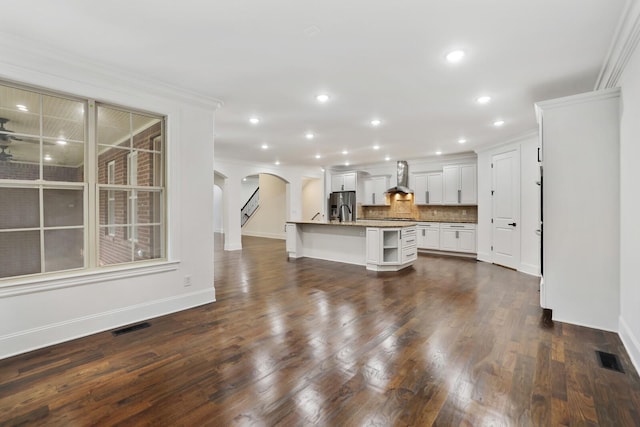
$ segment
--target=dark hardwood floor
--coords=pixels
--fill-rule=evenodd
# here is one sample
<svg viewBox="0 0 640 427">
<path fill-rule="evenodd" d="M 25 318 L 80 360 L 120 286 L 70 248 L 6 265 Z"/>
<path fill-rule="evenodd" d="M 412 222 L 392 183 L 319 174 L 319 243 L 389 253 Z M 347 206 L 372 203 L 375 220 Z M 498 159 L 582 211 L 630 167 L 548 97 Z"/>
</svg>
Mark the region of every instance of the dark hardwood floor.
<svg viewBox="0 0 640 427">
<path fill-rule="evenodd" d="M 489 264 L 450 257 L 420 256 L 414 268 L 398 273 L 368 274 L 363 267 L 306 259 L 287 262 L 283 241 L 244 237 L 244 251 L 215 253 L 216 303 L 151 320 L 151 327 L 115 337 L 109 331 L 0 361 L 0 425 L 86 426 L 91 425 L 282 426 L 529 426 L 640 426 L 640 380 L 616 334 L 558 323 L 552 329 L 542 326 L 537 278 Z M 595 349 L 619 354 L 625 374 L 598 367 Z"/>
</svg>

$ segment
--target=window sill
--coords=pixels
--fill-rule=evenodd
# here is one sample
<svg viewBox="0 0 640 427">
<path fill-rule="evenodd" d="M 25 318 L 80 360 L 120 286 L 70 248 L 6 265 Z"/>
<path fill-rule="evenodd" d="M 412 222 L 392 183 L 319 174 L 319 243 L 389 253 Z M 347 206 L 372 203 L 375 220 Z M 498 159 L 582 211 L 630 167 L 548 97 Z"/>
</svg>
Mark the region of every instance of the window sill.
<svg viewBox="0 0 640 427">
<path fill-rule="evenodd" d="M 60 273 L 53 275 L 17 279 L 4 283 L 0 283 L 0 298 L 3 298 L 39 292 L 85 285 L 93 283 L 134 277 L 177 270 L 181 261 L 158 261 L 160 262 L 147 263 L 140 265 L 132 265 L 113 267 L 104 267 L 99 269 Z"/>
</svg>

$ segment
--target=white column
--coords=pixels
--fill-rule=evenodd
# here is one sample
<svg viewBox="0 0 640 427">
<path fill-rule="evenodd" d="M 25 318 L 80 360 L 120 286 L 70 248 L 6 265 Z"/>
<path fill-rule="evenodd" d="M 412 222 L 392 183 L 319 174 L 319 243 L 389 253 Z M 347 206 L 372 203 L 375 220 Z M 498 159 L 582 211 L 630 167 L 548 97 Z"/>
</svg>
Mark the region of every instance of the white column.
<svg viewBox="0 0 640 427">
<path fill-rule="evenodd" d="M 233 176 L 226 179 L 224 188 L 223 197 L 225 225 L 225 230 L 224 249 L 228 251 L 242 249 L 240 211 L 242 207 L 240 198 L 241 190 L 241 180 Z"/>
<path fill-rule="evenodd" d="M 295 221 L 303 220 L 309 218 L 302 218 L 302 180 L 300 176 L 296 176 L 294 180 L 293 178 L 287 187 L 288 204 L 288 220 Z"/>
</svg>

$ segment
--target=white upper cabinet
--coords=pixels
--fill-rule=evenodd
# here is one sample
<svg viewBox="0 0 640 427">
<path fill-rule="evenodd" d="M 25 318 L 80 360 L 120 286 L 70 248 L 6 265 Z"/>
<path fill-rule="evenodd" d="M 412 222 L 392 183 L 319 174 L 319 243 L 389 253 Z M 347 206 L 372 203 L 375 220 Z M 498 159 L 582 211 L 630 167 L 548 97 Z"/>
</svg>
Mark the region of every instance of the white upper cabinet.
<svg viewBox="0 0 640 427">
<path fill-rule="evenodd" d="M 448 165 L 443 167 L 443 178 L 444 198 L 443 203 L 446 205 L 473 205 L 477 204 L 477 193 L 476 164 L 463 164 L 461 165 Z"/>
<path fill-rule="evenodd" d="M 369 178 L 364 181 L 364 205 L 388 205 L 387 198 L 385 193 L 389 186 L 390 179 L 389 176 L 375 176 Z"/>
<path fill-rule="evenodd" d="M 356 175 L 355 171 L 350 173 L 334 174 L 331 178 L 331 192 L 346 191 L 356 191 Z"/>
<path fill-rule="evenodd" d="M 424 205 L 443 204 L 443 172 L 431 172 L 429 173 L 424 173 L 414 174 L 413 177 L 414 203 L 417 205 Z"/>
</svg>

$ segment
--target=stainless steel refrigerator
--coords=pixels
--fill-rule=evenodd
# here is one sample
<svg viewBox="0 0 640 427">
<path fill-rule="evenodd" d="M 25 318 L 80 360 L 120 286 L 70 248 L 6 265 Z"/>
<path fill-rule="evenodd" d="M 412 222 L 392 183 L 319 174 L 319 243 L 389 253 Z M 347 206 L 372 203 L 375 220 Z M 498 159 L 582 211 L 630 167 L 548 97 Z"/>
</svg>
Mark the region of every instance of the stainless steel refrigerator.
<svg viewBox="0 0 640 427">
<path fill-rule="evenodd" d="M 329 216 L 330 220 L 337 220 L 341 222 L 348 222 L 355 221 L 356 217 L 356 195 L 355 191 L 344 191 L 340 192 L 334 192 L 329 195 Z"/>
</svg>

